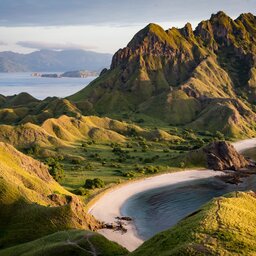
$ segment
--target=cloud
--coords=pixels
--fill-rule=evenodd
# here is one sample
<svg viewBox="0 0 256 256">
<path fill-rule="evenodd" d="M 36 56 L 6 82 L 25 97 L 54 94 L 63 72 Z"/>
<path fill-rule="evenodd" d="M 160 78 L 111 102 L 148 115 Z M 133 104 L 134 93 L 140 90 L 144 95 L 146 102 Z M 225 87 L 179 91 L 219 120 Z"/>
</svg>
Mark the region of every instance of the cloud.
<svg viewBox="0 0 256 256">
<path fill-rule="evenodd" d="M 4 46 L 8 45 L 6 42 L 2 41 L 0 41 L 0 46 Z"/>
<path fill-rule="evenodd" d="M 204 0 L 133 0 L 126 1 L 114 0 L 73 0 L 7 0 L 1 0 L 0 5 L 0 26 L 53 26 L 76 25 L 101 25 L 112 24 L 117 25 L 150 22 L 188 21 L 199 20 L 207 18 L 213 13 L 222 10 L 226 11 L 230 16 L 236 16 L 243 12 L 249 12 L 255 9 L 255 0 L 248 0 L 244 1 L 238 0 L 216 0 L 212 1 Z"/>
<path fill-rule="evenodd" d="M 75 49 L 90 50 L 97 49 L 97 47 L 95 46 L 86 46 L 81 44 L 65 43 L 52 43 L 36 41 L 20 41 L 16 43 L 18 45 L 27 48 L 41 50 L 41 49 L 56 50 L 66 50 Z"/>
</svg>

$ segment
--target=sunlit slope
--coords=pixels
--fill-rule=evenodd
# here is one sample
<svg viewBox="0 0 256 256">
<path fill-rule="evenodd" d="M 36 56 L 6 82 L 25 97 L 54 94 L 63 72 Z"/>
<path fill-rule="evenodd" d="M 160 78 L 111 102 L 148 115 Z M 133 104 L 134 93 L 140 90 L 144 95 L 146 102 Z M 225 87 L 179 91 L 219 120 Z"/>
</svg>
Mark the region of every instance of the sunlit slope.
<svg viewBox="0 0 256 256">
<path fill-rule="evenodd" d="M 46 166 L 30 157 L 19 152 L 10 145 L 0 142 L 0 231 L 0 248 L 32 240 L 37 238 L 60 230 L 71 229 L 88 229 L 98 225 L 93 218 L 85 213 L 83 203 L 76 197 L 72 195 L 58 184 L 50 175 Z"/>
<path fill-rule="evenodd" d="M 108 118 L 102 118 L 94 116 L 86 116 L 88 117 L 81 116 L 77 118 L 64 115 L 57 118 L 49 118 L 40 125 L 29 123 L 18 125 L 0 125 L 0 140 L 11 144 L 19 148 L 26 148 L 37 145 L 38 146 L 47 148 L 48 147 L 57 146 L 57 147 L 70 145 L 76 142 L 81 142 L 87 140 L 93 140 L 99 142 L 110 142 L 121 143 L 127 141 L 127 136 L 131 136 L 134 132 L 139 136 L 141 136 L 149 140 L 160 140 L 167 141 L 180 140 L 179 136 L 172 135 L 160 129 L 145 129 L 135 125 L 122 122 Z"/>
</svg>

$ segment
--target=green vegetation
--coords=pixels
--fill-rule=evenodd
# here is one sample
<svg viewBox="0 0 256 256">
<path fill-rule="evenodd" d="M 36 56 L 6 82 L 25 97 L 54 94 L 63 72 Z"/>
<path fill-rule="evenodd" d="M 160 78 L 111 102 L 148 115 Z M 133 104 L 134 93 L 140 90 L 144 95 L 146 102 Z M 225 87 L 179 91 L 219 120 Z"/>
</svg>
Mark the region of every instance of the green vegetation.
<svg viewBox="0 0 256 256">
<path fill-rule="evenodd" d="M 0 142 L 0 201 L 0 247 L 4 248 L 12 246 L 39 238 L 61 230 L 74 229 L 94 229 L 98 224 L 93 218 L 85 212 L 85 206 L 78 198 L 74 196 L 58 184 L 50 175 L 46 166 L 30 157 L 27 156 L 14 149 L 11 145 Z"/>
<path fill-rule="evenodd" d="M 209 132 L 206 134 L 189 129 L 173 127 L 166 124 L 161 124 L 161 129 L 157 127 L 155 123 L 149 120 L 145 120 L 142 127 L 135 124 L 130 121 L 124 122 L 119 121 L 108 118 L 102 118 L 94 116 L 85 116 L 75 117 L 62 116 L 56 119 L 52 118 L 47 120 L 41 125 L 37 125 L 29 123 L 22 125 L 11 126 L 4 125 L 0 126 L 0 139 L 13 145 L 25 153 L 38 159 L 46 164 L 52 177 L 59 182 L 70 191 L 78 195 L 84 195 L 88 198 L 95 190 L 83 188 L 85 180 L 99 178 L 104 182 L 107 187 L 114 183 L 118 183 L 131 178 L 135 178 L 167 171 L 179 169 L 184 158 L 183 154 L 192 149 L 199 148 L 220 136 L 220 133 L 214 134 Z M 102 188 L 94 188 L 98 190 Z"/>
<path fill-rule="evenodd" d="M 45 162 L 45 164 L 49 167 L 48 170 L 52 177 L 57 181 L 61 181 L 63 179 L 64 175 L 63 167 L 58 160 L 58 159 L 51 158 L 47 158 Z"/>
<path fill-rule="evenodd" d="M 95 249 L 98 255 L 111 256 L 115 255 L 116 256 L 127 255 L 128 251 L 117 244 L 108 240 L 99 234 L 87 231 L 73 230 L 67 231 L 61 231 L 41 238 L 33 241 L 16 246 L 11 247 L 7 249 L 1 251 L 1 256 L 54 256 L 58 255 L 67 256 L 73 255 L 82 256 L 91 256 Z"/>
<path fill-rule="evenodd" d="M 93 178 L 95 179 L 86 179 L 84 186 L 84 188 L 89 189 L 99 188 L 103 188 L 105 186 L 104 181 L 98 178 Z"/>
</svg>

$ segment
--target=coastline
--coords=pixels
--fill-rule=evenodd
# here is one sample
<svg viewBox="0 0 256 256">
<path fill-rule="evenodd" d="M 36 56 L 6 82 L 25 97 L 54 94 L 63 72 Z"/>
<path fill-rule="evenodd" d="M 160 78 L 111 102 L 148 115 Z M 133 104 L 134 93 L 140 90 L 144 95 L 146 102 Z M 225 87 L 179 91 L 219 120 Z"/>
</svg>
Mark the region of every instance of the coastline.
<svg viewBox="0 0 256 256">
<path fill-rule="evenodd" d="M 200 179 L 206 179 L 212 177 L 218 176 L 223 174 L 223 172 L 204 169 L 205 170 L 185 170 L 181 172 L 167 173 L 142 179 L 133 181 L 110 189 L 105 192 L 89 206 L 88 212 L 97 219 L 106 223 L 115 223 L 117 216 L 122 216 L 121 212 L 121 208 L 128 198 L 138 193 L 153 189 L 186 181 L 190 181 Z M 98 233 L 102 234 L 108 239 L 116 242 L 126 248 L 130 251 L 134 250 L 142 244 L 144 240 L 138 236 L 136 228 L 133 222 L 127 222 L 126 228 L 127 232 L 122 234 L 120 231 L 116 231 L 109 229 L 103 229 L 98 231 Z M 232 143 L 236 150 L 240 153 L 245 150 L 256 146 L 256 138 L 252 139 L 249 139 Z"/>
<path fill-rule="evenodd" d="M 88 212 L 94 216 L 97 219 L 106 223 L 114 223 L 117 216 L 121 216 L 121 208 L 127 199 L 136 194 L 142 192 L 152 189 L 162 187 L 169 185 L 191 180 L 204 179 L 224 174 L 221 172 L 209 170 L 187 170 L 181 172 L 169 173 L 142 179 L 143 180 L 138 180 L 113 189 L 105 194 L 89 208 Z M 103 235 L 110 240 L 114 241 L 131 251 L 135 250 L 139 246 L 145 241 L 138 236 L 135 226 L 132 222 L 127 224 L 126 229 L 127 227 L 127 232 L 123 234 L 119 231 L 117 231 L 106 229 L 99 230 L 98 232 Z"/>
</svg>

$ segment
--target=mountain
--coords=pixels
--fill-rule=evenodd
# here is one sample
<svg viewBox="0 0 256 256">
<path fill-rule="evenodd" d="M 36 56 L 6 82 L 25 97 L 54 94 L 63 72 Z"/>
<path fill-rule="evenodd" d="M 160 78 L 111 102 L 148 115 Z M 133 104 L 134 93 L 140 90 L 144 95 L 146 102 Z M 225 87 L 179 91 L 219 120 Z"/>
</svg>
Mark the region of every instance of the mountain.
<svg viewBox="0 0 256 256">
<path fill-rule="evenodd" d="M 55 72 L 59 71 L 80 70 L 99 71 L 104 68 L 109 67 L 111 60 L 112 55 L 110 54 L 96 53 L 96 52 L 80 50 L 64 50 L 60 51 L 46 50 L 40 50 L 27 54 L 23 54 L 11 52 L 0 52 L 0 72 L 16 72 L 33 71 L 37 72 L 48 71 Z"/>
<path fill-rule="evenodd" d="M 158 119 L 164 120 L 172 125 L 182 125 L 192 129 L 214 131 L 218 130 L 232 137 L 240 137 L 254 135 L 254 130 L 256 115 L 251 109 L 255 109 L 256 97 L 256 17 L 249 13 L 240 15 L 237 19 L 233 20 L 222 11 L 212 15 L 210 19 L 199 23 L 194 31 L 188 22 L 182 29 L 173 28 L 166 30 L 155 24 L 150 24 L 136 34 L 125 48 L 118 50 L 113 57 L 111 66 L 109 70 L 104 70 L 99 77 L 88 86 L 67 99 L 82 105 L 91 104 L 97 113 L 107 115 L 129 113 L 146 115 Z"/>
</svg>

